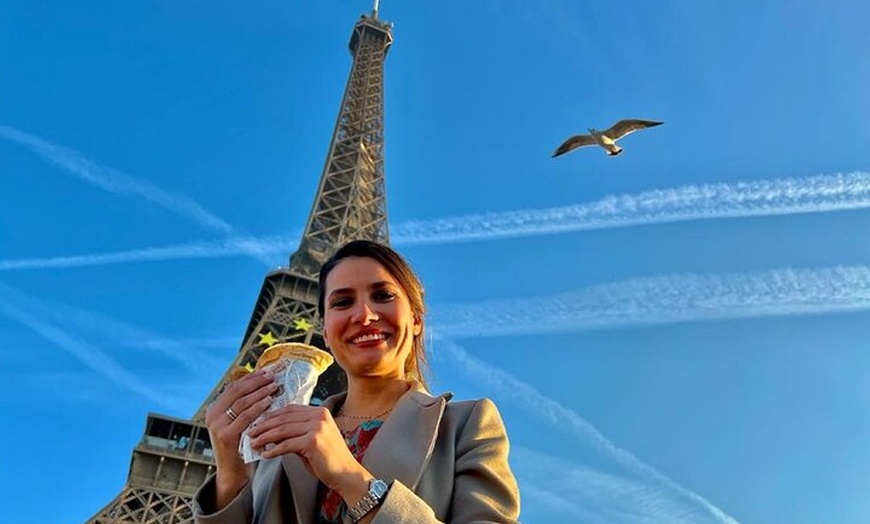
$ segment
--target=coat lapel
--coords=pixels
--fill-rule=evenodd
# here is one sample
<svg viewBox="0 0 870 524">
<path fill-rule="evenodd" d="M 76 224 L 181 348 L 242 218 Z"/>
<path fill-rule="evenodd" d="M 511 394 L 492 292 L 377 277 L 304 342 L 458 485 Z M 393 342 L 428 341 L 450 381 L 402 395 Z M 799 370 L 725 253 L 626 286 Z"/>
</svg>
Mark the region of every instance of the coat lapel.
<svg viewBox="0 0 870 524">
<path fill-rule="evenodd" d="M 317 479 L 309 473 L 299 457 L 295 455 L 290 454 L 282 456 L 281 461 L 293 495 L 292 500 L 294 501 L 295 509 L 299 524 L 313 524 L 315 515 L 316 492 L 318 483 Z M 282 508 L 282 513 L 286 512 L 288 508 Z"/>
<path fill-rule="evenodd" d="M 415 489 L 431 456 L 437 437 L 442 416 L 447 402 L 452 395 L 448 393 L 437 397 L 433 397 L 418 389 L 412 389 L 400 399 L 389 418 L 385 422 L 369 445 L 362 463 L 374 476 L 388 481 L 395 479 L 411 489 Z"/>
<path fill-rule="evenodd" d="M 290 485 L 299 524 L 313 524 L 315 515 L 316 494 L 318 483 L 317 479 L 308 471 L 299 457 L 292 454 L 282 456 L 282 464 Z M 328 398 L 323 405 L 333 413 L 335 407 L 344 401 L 346 394 L 342 393 Z"/>
</svg>

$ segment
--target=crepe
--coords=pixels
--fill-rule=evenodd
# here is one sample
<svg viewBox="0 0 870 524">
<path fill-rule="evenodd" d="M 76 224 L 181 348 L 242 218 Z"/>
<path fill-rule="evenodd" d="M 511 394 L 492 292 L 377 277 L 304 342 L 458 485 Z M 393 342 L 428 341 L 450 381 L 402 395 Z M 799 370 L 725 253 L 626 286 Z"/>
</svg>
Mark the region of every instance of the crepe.
<svg viewBox="0 0 870 524">
<path fill-rule="evenodd" d="M 230 383 L 250 374 L 250 372 L 246 367 L 237 366 L 231 370 L 228 378 L 229 378 Z"/>
<path fill-rule="evenodd" d="M 307 361 L 316 369 L 318 374 L 322 373 L 333 361 L 332 355 L 327 352 L 310 345 L 302 343 L 289 342 L 276 344 L 266 349 L 256 363 L 255 370 L 259 370 L 269 366 L 283 359 L 291 359 Z"/>
<path fill-rule="evenodd" d="M 307 344 L 291 342 L 276 344 L 265 350 L 256 363 L 255 370 L 268 369 L 273 373 L 274 381 L 280 387 L 273 395 L 271 403 L 264 413 L 251 423 L 255 424 L 271 412 L 278 410 L 290 404 L 308 405 L 318 378 L 333 362 L 333 356 L 327 352 Z M 260 450 L 252 448 L 248 434 L 249 427 L 244 430 L 239 445 L 239 452 L 246 464 L 262 458 Z"/>
</svg>

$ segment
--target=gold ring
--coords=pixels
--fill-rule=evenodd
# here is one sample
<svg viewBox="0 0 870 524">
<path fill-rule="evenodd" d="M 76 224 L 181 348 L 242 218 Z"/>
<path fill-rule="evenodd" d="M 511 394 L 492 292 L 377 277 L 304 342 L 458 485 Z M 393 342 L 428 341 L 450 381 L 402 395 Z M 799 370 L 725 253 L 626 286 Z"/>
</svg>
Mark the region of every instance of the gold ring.
<svg viewBox="0 0 870 524">
<path fill-rule="evenodd" d="M 237 414 L 233 411 L 232 407 L 228 407 L 225 411 L 226 415 L 230 418 L 231 421 L 235 421 L 236 417 L 237 419 Z"/>
</svg>

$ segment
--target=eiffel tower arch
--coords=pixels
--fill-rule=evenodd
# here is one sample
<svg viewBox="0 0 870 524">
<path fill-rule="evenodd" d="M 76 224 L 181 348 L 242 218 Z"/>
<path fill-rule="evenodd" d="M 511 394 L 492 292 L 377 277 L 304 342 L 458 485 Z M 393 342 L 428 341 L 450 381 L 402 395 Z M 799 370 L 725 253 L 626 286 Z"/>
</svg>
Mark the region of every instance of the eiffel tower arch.
<svg viewBox="0 0 870 524">
<path fill-rule="evenodd" d="M 121 493 L 86 522 L 97 524 L 176 524 L 192 522 L 192 495 L 214 470 L 213 452 L 204 419 L 206 408 L 225 386 L 231 371 L 238 366 L 253 364 L 266 348 L 278 342 L 303 342 L 324 348 L 320 319 L 317 313 L 318 272 L 321 265 L 341 244 L 354 239 L 370 239 L 385 243 L 389 241 L 384 176 L 384 62 L 392 41 L 392 24 L 379 20 L 376 0 L 373 11 L 358 20 L 352 31 L 349 46 L 353 60 L 320 182 L 299 247 L 290 257 L 288 267 L 272 271 L 266 276 L 257 299 L 238 354 L 192 418 L 187 421 L 151 412 L 147 417 L 143 437 L 133 451 L 127 482 Z M 341 370 L 334 364 L 324 373 L 315 389 L 312 404 L 344 389 L 347 380 Z"/>
</svg>

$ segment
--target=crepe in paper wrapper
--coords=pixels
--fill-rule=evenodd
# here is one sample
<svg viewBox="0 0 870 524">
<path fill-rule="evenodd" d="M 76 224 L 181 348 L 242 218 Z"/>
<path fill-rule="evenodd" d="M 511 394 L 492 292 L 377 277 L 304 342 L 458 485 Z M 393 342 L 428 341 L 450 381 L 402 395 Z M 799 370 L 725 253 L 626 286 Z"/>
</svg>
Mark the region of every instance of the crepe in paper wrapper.
<svg viewBox="0 0 870 524">
<path fill-rule="evenodd" d="M 265 414 L 279 409 L 290 404 L 308 405 L 318 378 L 333 362 L 333 358 L 329 353 L 307 344 L 297 343 L 280 343 L 267 348 L 257 361 L 255 371 L 268 368 L 274 373 L 274 380 L 279 386 L 278 392 L 274 394 L 272 402 L 265 412 L 252 423 L 257 423 Z M 251 446 L 248 434 L 249 426 L 242 434 L 239 447 L 240 454 L 246 463 L 253 462 L 262 458 L 261 454 Z"/>
</svg>

